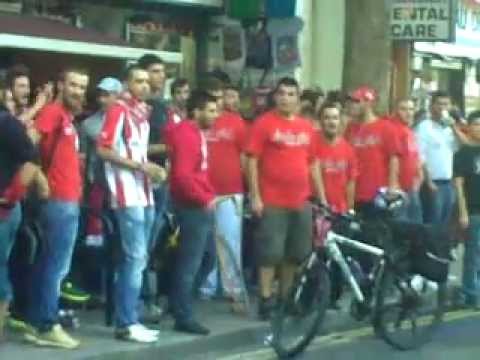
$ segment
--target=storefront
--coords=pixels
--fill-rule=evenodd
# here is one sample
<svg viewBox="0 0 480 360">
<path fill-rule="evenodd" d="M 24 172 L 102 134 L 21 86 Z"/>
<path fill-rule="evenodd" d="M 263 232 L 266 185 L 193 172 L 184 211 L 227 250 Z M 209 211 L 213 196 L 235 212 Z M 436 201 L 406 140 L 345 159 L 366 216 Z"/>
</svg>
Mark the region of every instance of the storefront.
<svg viewBox="0 0 480 360">
<path fill-rule="evenodd" d="M 451 42 L 415 42 L 414 47 L 412 66 L 413 81 L 412 86 L 414 93 L 422 93 L 439 89 L 444 89 L 450 92 L 456 104 L 465 112 L 480 108 L 479 64 L 480 58 L 480 1 L 474 0 L 459 0 L 455 28 L 455 40 Z"/>
</svg>

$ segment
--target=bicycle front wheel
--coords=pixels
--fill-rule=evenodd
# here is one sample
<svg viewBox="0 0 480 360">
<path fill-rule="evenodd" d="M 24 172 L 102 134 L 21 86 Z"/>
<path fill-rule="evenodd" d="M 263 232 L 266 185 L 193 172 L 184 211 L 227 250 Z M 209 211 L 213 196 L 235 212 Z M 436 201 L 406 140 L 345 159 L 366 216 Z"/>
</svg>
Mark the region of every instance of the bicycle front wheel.
<svg viewBox="0 0 480 360">
<path fill-rule="evenodd" d="M 376 333 L 387 343 L 398 350 L 409 350 L 416 349 L 430 341 L 434 332 L 441 323 L 445 307 L 446 293 L 446 288 L 445 284 L 431 282 L 418 275 L 406 274 L 400 274 L 387 264 L 380 275 L 376 293 L 374 317 L 373 322 Z"/>
<path fill-rule="evenodd" d="M 327 269 L 323 261 L 319 260 L 317 256 L 312 254 L 313 258 L 309 257 L 302 265 L 298 271 L 293 284 L 286 298 L 280 300 L 276 309 L 273 315 L 271 323 L 273 336 L 272 345 L 275 351 L 280 358 L 287 358 L 292 357 L 302 352 L 309 344 L 317 334 L 321 323 L 325 315 L 328 305 L 330 297 L 330 281 Z"/>
</svg>

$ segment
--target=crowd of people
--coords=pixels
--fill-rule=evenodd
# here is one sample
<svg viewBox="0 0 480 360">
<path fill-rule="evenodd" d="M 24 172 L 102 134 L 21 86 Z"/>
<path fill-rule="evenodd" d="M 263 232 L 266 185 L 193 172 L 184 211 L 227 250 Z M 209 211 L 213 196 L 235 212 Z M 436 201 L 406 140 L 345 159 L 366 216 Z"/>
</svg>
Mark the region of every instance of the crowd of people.
<svg viewBox="0 0 480 360">
<path fill-rule="evenodd" d="M 31 102 L 30 75 L 26 67 L 17 65 L 10 68 L 1 95 L 0 134 L 0 333 L 18 291 L 9 284 L 18 274 L 9 270 L 9 259 L 22 218 L 22 204 L 26 197 L 35 198 L 42 235 L 40 248 L 25 282 L 28 304 L 21 315 L 26 324 L 25 339 L 36 345 L 75 349 L 81 344 L 59 324 L 59 297 L 62 283 L 70 272 L 83 207 L 87 207 L 87 237 L 91 244 L 101 243 L 103 228 L 98 216 L 107 212 L 116 224 L 120 254 L 115 263 L 114 306 L 115 338 L 146 343 L 158 341 L 160 332 L 143 326 L 139 312 L 139 300 L 149 301 L 145 271 L 172 213 L 179 228 L 179 239 L 168 292 L 169 309 L 175 320 L 175 331 L 205 335 L 211 331 L 199 321 L 194 310 L 195 295 L 210 298 L 220 293 L 236 304 L 242 291 L 234 265 L 217 260 L 215 236 L 222 236 L 231 249 L 237 266 L 253 256 L 258 275 L 259 318 L 268 320 L 274 308 L 276 292 L 285 293 L 292 282 L 296 268 L 312 249 L 312 212 L 309 200 L 313 197 L 338 212 L 356 211 L 367 215 L 373 211 L 375 196 L 380 189 L 405 192 L 407 200 L 397 216 L 405 221 L 440 225 L 456 221 L 466 233 L 463 284 L 461 294 L 463 305 L 478 307 L 480 261 L 480 111 L 471 113 L 465 122 L 454 120 L 450 114 L 451 99 L 448 93 L 439 91 L 432 95 L 430 110 L 426 118 L 415 121 L 415 101 L 409 98 L 399 99 L 391 115 L 380 115 L 374 112 L 379 94 L 366 85 L 344 95 L 339 91 L 302 90 L 294 78 L 282 78 L 272 91 L 266 108 L 254 119 L 246 121 L 239 112 L 240 90 L 223 78 L 210 73 L 193 91 L 187 79 L 177 78 L 171 83 L 171 101 L 164 100 L 166 75 L 164 61 L 153 55 L 145 55 L 126 70 L 122 81 L 112 77 L 102 79 L 96 86 L 97 111 L 85 118 L 85 102 L 89 81 L 88 71 L 77 68 L 64 69 L 56 83 L 39 87 Z M 251 212 L 257 219 L 250 241 L 253 245 L 251 254 L 242 254 L 245 203 L 247 198 Z"/>
</svg>

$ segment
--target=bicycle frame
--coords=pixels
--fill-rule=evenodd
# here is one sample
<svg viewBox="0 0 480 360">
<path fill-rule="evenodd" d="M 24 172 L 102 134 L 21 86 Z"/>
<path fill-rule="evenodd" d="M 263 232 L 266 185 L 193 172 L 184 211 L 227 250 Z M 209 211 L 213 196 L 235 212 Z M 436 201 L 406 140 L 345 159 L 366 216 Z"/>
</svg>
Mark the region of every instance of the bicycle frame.
<svg viewBox="0 0 480 360">
<path fill-rule="evenodd" d="M 380 248 L 360 242 L 338 234 L 330 230 L 328 231 L 325 243 L 325 247 L 327 254 L 332 260 L 338 264 L 353 291 L 358 302 L 365 303 L 365 297 L 350 268 L 341 250 L 338 245 L 340 244 L 372 255 L 378 258 L 383 258 L 385 254 L 384 250 Z"/>
</svg>

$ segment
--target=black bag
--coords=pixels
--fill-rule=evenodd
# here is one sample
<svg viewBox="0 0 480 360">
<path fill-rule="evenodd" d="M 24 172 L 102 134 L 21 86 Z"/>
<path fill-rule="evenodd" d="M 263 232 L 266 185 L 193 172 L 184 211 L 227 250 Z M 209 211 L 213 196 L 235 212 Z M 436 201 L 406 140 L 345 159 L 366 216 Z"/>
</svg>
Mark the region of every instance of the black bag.
<svg viewBox="0 0 480 360">
<path fill-rule="evenodd" d="M 396 264 L 402 267 L 407 266 L 409 272 L 421 275 L 429 280 L 440 283 L 446 282 L 448 278 L 450 258 L 450 251 L 451 237 L 447 227 L 416 224 L 395 221 L 390 224 L 393 236 L 393 241 L 397 249 L 397 254 L 396 259 L 400 262 Z M 402 254 L 402 260 L 400 260 L 398 254 Z"/>
</svg>

